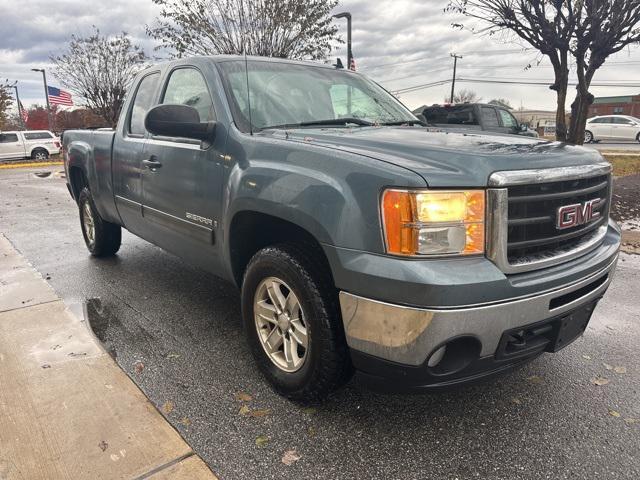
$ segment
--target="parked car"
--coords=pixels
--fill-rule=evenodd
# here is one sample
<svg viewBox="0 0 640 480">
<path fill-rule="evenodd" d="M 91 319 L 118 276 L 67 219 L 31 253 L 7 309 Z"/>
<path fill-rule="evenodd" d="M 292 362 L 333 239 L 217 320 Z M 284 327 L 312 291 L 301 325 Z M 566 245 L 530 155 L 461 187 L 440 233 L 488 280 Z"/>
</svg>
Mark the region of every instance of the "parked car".
<svg viewBox="0 0 640 480">
<path fill-rule="evenodd" d="M 55 136 L 52 132 L 44 130 L 33 130 L 31 131 L 4 131 L 0 132 L 0 159 L 9 159 L 30 158 L 40 160 L 48 159 L 52 155 L 59 154 L 61 143 L 59 138 Z"/>
<path fill-rule="evenodd" d="M 640 142 L 640 119 L 631 116 L 619 115 L 612 115 L 608 116 L 598 116 L 588 119 L 585 132 L 585 143 L 597 142 L 603 140 L 626 141 L 636 141 Z"/>
<path fill-rule="evenodd" d="M 397 100 L 362 74 L 325 65 L 271 58 L 221 56 L 182 59 L 150 67 L 135 78 L 114 131 L 69 130 L 64 133 L 64 159 L 69 191 L 78 204 L 81 228 L 89 252 L 96 257 L 113 256 L 121 246 L 121 227 L 240 287 L 242 316 L 250 349 L 264 375 L 282 395 L 301 401 L 318 400 L 348 380 L 355 369 L 362 378 L 385 388 L 434 389 L 490 378 L 548 352 L 556 352 L 580 336 L 610 283 L 618 256 L 621 232 L 610 218 L 611 167 L 596 150 L 520 137 L 430 131 Z"/>
<path fill-rule="evenodd" d="M 435 105 L 426 108 L 417 114 L 429 125 L 446 130 L 472 131 L 477 130 L 507 134 L 513 134 L 534 137 L 539 137 L 538 133 L 530 129 L 524 124 L 520 124 L 509 110 L 492 104 L 470 103 Z"/>
</svg>

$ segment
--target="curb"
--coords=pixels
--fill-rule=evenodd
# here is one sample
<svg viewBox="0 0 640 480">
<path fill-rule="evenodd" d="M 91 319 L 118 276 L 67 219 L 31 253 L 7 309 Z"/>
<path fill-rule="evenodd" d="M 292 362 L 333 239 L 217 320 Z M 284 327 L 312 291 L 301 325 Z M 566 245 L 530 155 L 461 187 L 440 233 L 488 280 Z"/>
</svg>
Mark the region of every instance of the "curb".
<svg viewBox="0 0 640 480">
<path fill-rule="evenodd" d="M 31 162 L 9 163 L 4 163 L 0 164 L 0 169 L 11 169 L 20 168 L 39 167 L 50 166 L 63 165 L 63 161 L 52 161 L 48 162 Z"/>
<path fill-rule="evenodd" d="M 11 244 L 0 232 L 0 386 L 0 479 L 24 478 L 32 480 L 89 478 L 94 479 L 128 478 L 133 479 L 217 479 L 215 475 L 97 341 L 85 322 L 73 315 L 47 282 Z"/>
</svg>

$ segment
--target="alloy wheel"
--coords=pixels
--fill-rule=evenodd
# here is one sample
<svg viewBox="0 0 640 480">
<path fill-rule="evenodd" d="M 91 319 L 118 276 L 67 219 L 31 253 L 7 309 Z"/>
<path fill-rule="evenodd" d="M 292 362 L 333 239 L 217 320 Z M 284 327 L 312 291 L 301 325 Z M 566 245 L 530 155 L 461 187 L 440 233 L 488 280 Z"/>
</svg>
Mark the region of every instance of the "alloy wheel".
<svg viewBox="0 0 640 480">
<path fill-rule="evenodd" d="M 95 241 L 95 223 L 93 217 L 91 208 L 89 202 L 85 202 L 83 206 L 83 213 L 82 217 L 84 230 L 88 241 L 90 245 L 93 245 Z"/>
</svg>

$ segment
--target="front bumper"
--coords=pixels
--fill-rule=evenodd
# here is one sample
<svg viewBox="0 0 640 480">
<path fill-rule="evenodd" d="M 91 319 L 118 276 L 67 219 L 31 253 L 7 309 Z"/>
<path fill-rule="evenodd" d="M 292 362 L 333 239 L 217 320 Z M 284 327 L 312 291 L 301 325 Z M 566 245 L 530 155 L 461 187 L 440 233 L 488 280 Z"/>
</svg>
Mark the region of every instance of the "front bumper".
<svg viewBox="0 0 640 480">
<path fill-rule="evenodd" d="M 346 337 L 356 367 L 370 377 L 392 377 L 396 380 L 413 385 L 459 383 L 492 374 L 521 364 L 543 352 L 545 347 L 523 350 L 523 354 L 500 359 L 496 356 L 505 332 L 558 319 L 562 320 L 578 313 L 587 315 L 587 322 L 597 302 L 609 286 L 618 258 L 616 253 L 604 267 L 580 280 L 562 287 L 523 297 L 464 308 L 417 308 L 373 300 L 342 291 L 339 296 Z M 444 345 L 449 345 L 449 354 L 466 358 L 463 362 L 452 362 L 449 370 L 438 370 L 437 357 Z"/>
</svg>

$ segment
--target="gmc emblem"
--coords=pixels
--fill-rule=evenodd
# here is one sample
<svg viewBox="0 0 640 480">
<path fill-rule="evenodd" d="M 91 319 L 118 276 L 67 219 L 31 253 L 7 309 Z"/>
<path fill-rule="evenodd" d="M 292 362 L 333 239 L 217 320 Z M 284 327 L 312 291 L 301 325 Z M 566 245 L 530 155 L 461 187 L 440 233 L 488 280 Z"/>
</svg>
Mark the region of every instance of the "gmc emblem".
<svg viewBox="0 0 640 480">
<path fill-rule="evenodd" d="M 601 199 L 597 198 L 583 203 L 564 206 L 558 208 L 557 215 L 557 220 L 556 227 L 560 230 L 574 227 L 585 224 L 600 217 L 600 212 L 594 211 L 594 209 L 600 202 Z"/>
</svg>

